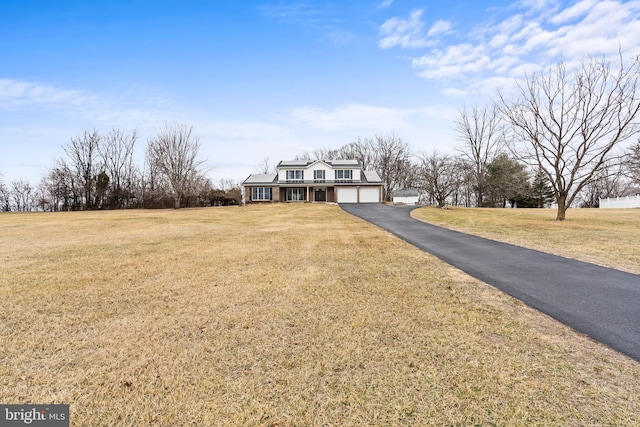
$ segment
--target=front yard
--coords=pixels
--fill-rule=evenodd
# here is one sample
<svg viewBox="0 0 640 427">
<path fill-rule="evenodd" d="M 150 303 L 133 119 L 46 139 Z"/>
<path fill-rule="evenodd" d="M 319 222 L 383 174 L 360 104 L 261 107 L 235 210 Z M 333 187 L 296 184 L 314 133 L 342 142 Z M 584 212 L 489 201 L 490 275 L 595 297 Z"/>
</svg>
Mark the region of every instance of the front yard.
<svg viewBox="0 0 640 427">
<path fill-rule="evenodd" d="M 128 211 L 0 215 L 0 299 L 4 302 L 0 314 L 0 403 L 70 403 L 73 426 L 152 425 L 276 425 L 638 425 L 640 421 L 640 365 L 532 310 L 517 301 L 329 204 L 278 205 L 165 211 Z"/>
</svg>

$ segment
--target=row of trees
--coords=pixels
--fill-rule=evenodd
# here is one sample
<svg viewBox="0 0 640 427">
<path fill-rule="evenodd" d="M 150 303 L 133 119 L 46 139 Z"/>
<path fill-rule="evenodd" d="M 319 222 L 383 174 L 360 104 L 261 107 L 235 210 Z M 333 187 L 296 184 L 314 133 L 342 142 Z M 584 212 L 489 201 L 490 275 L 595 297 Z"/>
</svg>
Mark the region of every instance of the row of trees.
<svg viewBox="0 0 640 427">
<path fill-rule="evenodd" d="M 139 168 L 134 159 L 135 146 L 138 139 L 136 131 L 127 132 L 117 129 L 103 135 L 98 130 L 86 131 L 72 138 L 68 144 L 62 147 L 64 155 L 54 160 L 54 165 L 35 188 L 23 179 L 6 184 L 0 179 L 0 211 L 28 211 L 35 210 L 50 211 L 71 210 L 184 207 L 193 206 L 205 206 L 237 203 L 242 199 L 239 184 L 224 179 L 215 185 L 206 178 L 202 160 L 198 159 L 199 139 L 193 134 L 191 126 L 184 124 L 166 124 L 163 128 L 147 142 L 144 165 Z"/>
<path fill-rule="evenodd" d="M 551 188 L 542 174 L 529 172 L 524 164 L 511 157 L 497 145 L 492 153 L 482 153 L 482 161 L 474 162 L 477 158 L 470 145 L 460 148 L 457 155 L 437 152 L 428 153 L 422 152 L 415 155 L 411 150 L 409 144 L 397 135 L 377 135 L 372 138 L 361 138 L 354 142 L 335 149 L 326 148 L 300 154 L 295 159 L 319 159 L 332 160 L 348 158 L 360 161 L 366 169 L 376 170 L 384 182 L 385 200 L 390 201 L 394 190 L 411 188 L 420 190 L 424 202 L 442 207 L 446 205 L 489 207 L 544 207 L 553 202 Z M 273 171 L 273 167 L 266 158 L 258 170 L 262 173 Z"/>
<path fill-rule="evenodd" d="M 390 200 L 393 190 L 413 186 L 415 181 L 414 170 L 412 160 L 413 155 L 409 144 L 399 136 L 395 135 L 382 136 L 377 134 L 374 138 L 360 138 L 355 142 L 350 143 L 336 149 L 324 148 L 294 156 L 296 160 L 305 159 L 323 159 L 328 160 L 349 159 L 358 160 L 363 166 L 365 170 L 376 170 L 385 184 L 385 200 Z M 266 161 L 262 168 L 270 169 Z"/>
<path fill-rule="evenodd" d="M 640 191 L 640 149 L 638 113 L 640 109 L 640 94 L 638 90 L 640 75 L 640 57 L 636 56 L 626 64 L 621 53 L 619 61 L 615 66 L 605 59 L 587 59 L 571 71 L 563 61 L 548 72 L 534 73 L 519 84 L 514 98 L 499 92 L 493 105 L 461 110 L 454 124 L 462 144 L 457 154 L 421 153 L 414 162 L 408 145 L 396 136 L 359 140 L 335 150 L 319 150 L 299 156 L 310 158 L 354 158 L 380 173 L 385 185 L 385 199 L 389 200 L 394 189 L 412 187 L 422 189 L 429 202 L 443 207 L 446 203 L 469 206 L 496 206 L 541 207 L 554 203 L 557 207 L 557 220 L 564 220 L 568 207 L 578 204 L 587 207 L 597 207 L 599 198 L 623 195 Z M 620 147 L 626 142 L 631 142 L 631 148 L 625 151 Z"/>
<path fill-rule="evenodd" d="M 336 149 L 320 149 L 296 158 L 339 159 L 357 159 L 367 169 L 377 170 L 384 183 L 385 199 L 389 201 L 395 189 L 417 188 L 423 191 L 426 202 L 441 206 L 448 204 L 484 207 L 540 207 L 557 204 L 557 220 L 565 219 L 567 209 L 572 205 L 597 206 L 600 197 L 620 196 L 640 191 L 640 149 L 638 113 L 640 109 L 640 56 L 625 63 L 621 54 L 616 66 L 604 59 L 587 59 L 572 71 L 562 62 L 549 71 L 526 76 L 512 98 L 500 92 L 491 106 L 463 108 L 453 124 L 462 144 L 454 154 L 412 152 L 407 142 L 397 135 L 377 135 L 372 138 L 362 138 Z M 202 206 L 240 201 L 240 186 L 227 183 L 217 188 L 204 176 L 203 162 L 198 159 L 199 141 L 189 125 L 167 125 L 147 142 L 144 166 L 139 169 L 132 158 L 138 135 L 116 129 L 105 135 L 93 130 L 73 138 L 63 149 L 65 155 L 54 162 L 54 166 L 35 189 L 23 180 L 5 184 L 0 180 L 0 210 L 68 210 L 109 208 Z M 266 160 L 260 172 L 269 172 L 269 164 Z M 621 149 L 625 142 L 631 142 L 629 150 Z"/>
<path fill-rule="evenodd" d="M 493 105 L 462 110 L 454 126 L 464 144 L 462 167 L 459 161 L 457 170 L 464 170 L 464 164 L 471 168 L 470 174 L 476 206 L 495 206 L 507 202 L 520 206 L 542 206 L 550 202 L 557 204 L 557 220 L 564 220 L 569 206 L 597 207 L 600 198 L 624 195 L 640 191 L 639 157 L 640 143 L 637 138 L 640 129 L 637 118 L 640 107 L 638 84 L 640 76 L 640 61 L 638 55 L 626 64 L 621 54 L 619 62 L 615 67 L 605 59 L 588 59 L 570 72 L 563 61 L 546 73 L 537 73 L 526 77 L 523 83 L 518 84 L 516 97 L 510 98 L 500 92 Z M 624 142 L 631 142 L 631 149 L 621 149 Z"/>
</svg>

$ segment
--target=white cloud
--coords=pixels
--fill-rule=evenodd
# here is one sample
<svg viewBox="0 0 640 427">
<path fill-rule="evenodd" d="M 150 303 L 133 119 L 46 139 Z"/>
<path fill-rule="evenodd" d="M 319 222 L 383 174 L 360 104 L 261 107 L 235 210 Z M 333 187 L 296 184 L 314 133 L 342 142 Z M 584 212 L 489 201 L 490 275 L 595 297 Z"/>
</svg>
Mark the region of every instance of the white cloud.
<svg viewBox="0 0 640 427">
<path fill-rule="evenodd" d="M 432 46 L 434 42 L 428 39 L 424 29 L 426 24 L 421 20 L 423 12 L 422 8 L 412 11 L 408 20 L 396 17 L 390 19 L 383 23 L 379 30 L 380 35 L 384 36 L 379 40 L 378 45 L 381 49 L 386 49 L 398 46 L 405 48 L 416 48 Z"/>
<path fill-rule="evenodd" d="M 296 22 L 301 23 L 316 22 L 318 18 L 322 17 L 325 13 L 322 9 L 310 6 L 304 2 L 296 2 L 289 4 L 270 4 L 258 6 L 258 10 L 266 17 L 276 19 L 285 22 Z"/>
<path fill-rule="evenodd" d="M 584 15 L 597 4 L 599 0 L 583 0 L 579 1 L 572 6 L 564 10 L 552 17 L 550 21 L 555 24 L 562 24 L 574 19 L 580 16 Z"/>
<path fill-rule="evenodd" d="M 402 109 L 358 104 L 347 104 L 328 110 L 316 107 L 303 107 L 294 109 L 289 116 L 291 121 L 303 124 L 315 129 L 325 131 L 356 131 L 377 132 L 398 131 L 413 127 L 416 122 L 421 122 L 428 119 L 441 119 L 450 113 L 441 107 L 419 108 L 406 108 Z"/>
<path fill-rule="evenodd" d="M 550 15 L 555 15 L 558 8 L 561 0 L 520 0 L 511 7 L 518 7 L 523 8 L 529 11 L 539 13 L 546 13 Z"/>
<path fill-rule="evenodd" d="M 350 32 L 341 28 L 332 28 L 327 30 L 324 35 L 321 39 L 323 41 L 328 41 L 335 45 L 343 45 L 347 43 L 353 39 L 354 35 Z"/>
<path fill-rule="evenodd" d="M 45 106 L 53 108 L 78 108 L 94 100 L 93 98 L 88 96 L 80 91 L 60 88 L 55 87 L 38 83 L 8 79 L 0 79 L 0 108 L 6 110 L 24 109 L 36 106 L 40 107 Z"/>
<path fill-rule="evenodd" d="M 455 98 L 464 98 L 469 94 L 468 90 L 466 90 L 455 88 L 445 88 L 440 92 L 447 96 Z"/>
<path fill-rule="evenodd" d="M 408 21 L 396 18 L 387 21 L 386 36 L 379 41 L 380 47 L 422 47 L 426 52 L 410 60 L 422 78 L 442 82 L 446 88 L 440 92 L 448 96 L 459 97 L 465 92 L 472 93 L 484 92 L 486 87 L 499 87 L 505 84 L 505 79 L 510 79 L 553 66 L 560 58 L 571 64 L 588 56 L 605 57 L 616 57 L 620 48 L 629 55 L 640 52 L 640 0 L 623 1 L 619 0 L 580 0 L 564 6 L 557 0 L 520 0 L 509 7 L 501 9 L 492 9 L 492 16 L 470 28 L 463 42 L 446 45 L 436 49 L 433 41 L 424 36 L 424 24 L 420 14 L 413 13 Z M 435 22 L 427 34 L 438 35 L 452 31 L 448 20 Z"/>
<path fill-rule="evenodd" d="M 304 134 L 305 138 L 300 140 L 301 150 L 289 150 L 289 156 L 304 151 L 311 151 L 320 147 L 329 147 L 336 148 L 353 141 L 359 136 L 368 137 L 373 135 L 394 133 L 400 135 L 416 150 L 431 149 L 436 146 L 446 150 L 455 140 L 455 136 L 448 126 L 442 126 L 443 123 L 451 123 L 457 115 L 457 109 L 448 104 L 438 104 L 433 99 L 428 107 L 398 108 L 359 104 L 347 104 L 328 109 L 316 107 L 295 108 L 288 116 L 289 128 L 294 129 L 300 135 Z"/>
<path fill-rule="evenodd" d="M 550 46 L 549 53 L 557 56 L 570 57 L 577 57 L 589 54 L 593 56 L 609 56 L 616 55 L 620 46 L 624 49 L 629 50 L 634 54 L 640 46 L 640 2 L 636 1 L 625 3 L 617 1 L 602 1 L 595 4 L 581 20 L 569 25 L 562 26 L 554 33 L 556 37 L 554 43 Z"/>
<path fill-rule="evenodd" d="M 449 33 L 452 27 L 451 23 L 449 21 L 439 20 L 432 25 L 427 34 L 427 37 L 434 37 L 440 35 Z"/>
<path fill-rule="evenodd" d="M 468 73 L 474 73 L 481 72 L 490 66 L 490 57 L 487 55 L 483 46 L 475 46 L 471 44 L 462 44 L 450 46 L 444 51 L 433 51 L 430 55 L 426 55 L 418 58 L 414 58 L 412 62 L 415 67 L 425 69 L 419 75 L 431 79 L 447 79 L 460 77 Z"/>
<path fill-rule="evenodd" d="M 328 131 L 335 131 L 349 129 L 373 129 L 401 127 L 406 124 L 404 117 L 406 113 L 401 110 L 396 110 L 391 108 L 371 106 L 359 104 L 351 104 L 347 105 L 343 105 L 329 111 L 314 107 L 304 107 L 295 109 L 291 114 L 291 118 L 295 121 L 304 123 L 313 128 Z"/>
<path fill-rule="evenodd" d="M 378 4 L 378 7 L 381 8 L 386 8 L 390 7 L 393 3 L 394 0 L 384 0 Z"/>
</svg>

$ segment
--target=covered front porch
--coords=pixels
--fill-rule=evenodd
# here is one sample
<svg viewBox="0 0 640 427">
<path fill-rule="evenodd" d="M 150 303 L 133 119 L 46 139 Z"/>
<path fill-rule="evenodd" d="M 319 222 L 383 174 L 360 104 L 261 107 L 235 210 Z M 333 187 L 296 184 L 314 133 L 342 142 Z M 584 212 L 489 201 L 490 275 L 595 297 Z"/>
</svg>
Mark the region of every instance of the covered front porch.
<svg viewBox="0 0 640 427">
<path fill-rule="evenodd" d="M 316 202 L 335 202 L 335 192 L 334 187 L 320 186 L 306 186 L 302 187 L 288 187 L 280 188 L 280 200 L 288 202 L 303 202 L 307 201 Z"/>
</svg>

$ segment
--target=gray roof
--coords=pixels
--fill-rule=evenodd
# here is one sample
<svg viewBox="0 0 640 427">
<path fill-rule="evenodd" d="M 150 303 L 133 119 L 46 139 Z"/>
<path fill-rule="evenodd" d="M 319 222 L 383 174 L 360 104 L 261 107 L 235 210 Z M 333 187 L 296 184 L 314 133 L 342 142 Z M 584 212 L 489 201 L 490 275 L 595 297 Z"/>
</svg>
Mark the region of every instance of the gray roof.
<svg viewBox="0 0 640 427">
<path fill-rule="evenodd" d="M 396 197 L 418 197 L 420 192 L 416 189 L 407 189 L 405 190 L 397 190 L 393 191 L 393 196 Z"/>
<path fill-rule="evenodd" d="M 276 172 L 271 174 L 253 174 L 248 177 L 242 184 L 271 184 L 276 182 L 277 176 Z"/>
<path fill-rule="evenodd" d="M 305 168 L 317 162 L 323 162 L 332 167 L 361 168 L 360 162 L 356 160 L 293 160 L 291 161 L 282 161 L 278 163 L 278 168 L 296 167 L 301 168 Z M 251 174 L 241 185 L 274 185 L 278 184 L 277 177 L 278 177 L 277 173 L 273 173 L 269 174 Z M 366 171 L 361 171 L 360 178 L 361 182 L 364 183 L 381 184 L 382 180 L 376 171 L 370 170 Z"/>
<path fill-rule="evenodd" d="M 380 177 L 376 171 L 369 170 L 371 171 L 363 171 L 363 180 L 366 182 L 382 182 L 381 178 Z"/>
<path fill-rule="evenodd" d="M 359 161 L 357 160 L 348 160 L 345 159 L 341 160 L 330 160 L 324 161 L 330 165 L 335 166 L 350 166 L 359 167 L 361 166 Z"/>
<path fill-rule="evenodd" d="M 288 160 L 280 161 L 277 166 L 278 168 L 285 167 L 306 167 L 314 163 L 319 162 L 323 162 L 331 166 L 336 167 L 344 166 L 355 167 L 360 167 L 359 161 L 355 160 L 346 160 L 342 159 L 336 160 L 312 160 L 306 159 L 304 160 Z"/>
<path fill-rule="evenodd" d="M 305 167 L 312 163 L 314 161 L 308 160 L 289 160 L 285 161 L 280 161 L 277 166 L 278 168 L 281 167 L 289 167 L 293 166 L 298 167 Z"/>
</svg>

